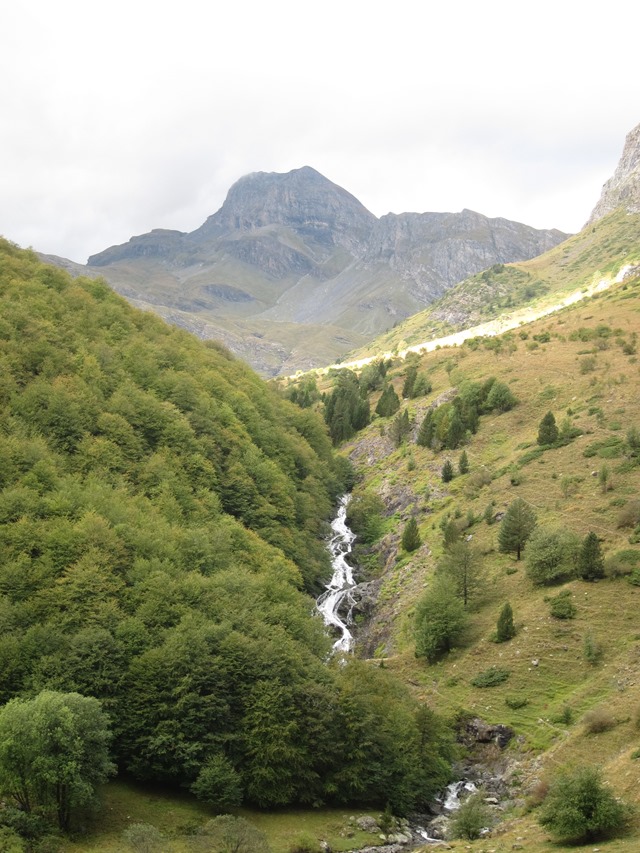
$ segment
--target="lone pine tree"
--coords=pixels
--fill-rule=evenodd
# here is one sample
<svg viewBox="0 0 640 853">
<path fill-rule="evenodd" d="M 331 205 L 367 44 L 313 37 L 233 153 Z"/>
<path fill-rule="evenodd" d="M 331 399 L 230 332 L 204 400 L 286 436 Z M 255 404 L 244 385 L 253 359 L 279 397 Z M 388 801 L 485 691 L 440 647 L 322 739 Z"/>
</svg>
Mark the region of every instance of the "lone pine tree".
<svg viewBox="0 0 640 853">
<path fill-rule="evenodd" d="M 521 498 L 517 498 L 510 505 L 502 521 L 498 537 L 499 549 L 502 553 L 516 552 L 516 559 L 520 561 L 522 549 L 536 527 L 537 520 L 533 509 Z"/>
</svg>

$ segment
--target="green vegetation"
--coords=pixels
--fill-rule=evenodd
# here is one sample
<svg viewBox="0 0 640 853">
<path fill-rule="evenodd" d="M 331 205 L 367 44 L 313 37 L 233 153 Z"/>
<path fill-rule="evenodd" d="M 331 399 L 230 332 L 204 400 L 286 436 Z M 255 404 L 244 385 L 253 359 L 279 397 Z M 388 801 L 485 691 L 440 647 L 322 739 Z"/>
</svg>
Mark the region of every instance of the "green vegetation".
<svg viewBox="0 0 640 853">
<path fill-rule="evenodd" d="M 575 771 L 562 773 L 552 781 L 539 818 L 541 825 L 549 829 L 558 842 L 575 843 L 589 841 L 621 832 L 629 817 L 629 809 L 619 802 L 603 782 L 599 771 L 593 767 L 586 767 Z"/>
<path fill-rule="evenodd" d="M 440 656 L 451 649 L 460 637 L 467 623 L 464 605 L 459 597 L 452 581 L 447 578 L 438 578 L 416 606 L 415 621 L 415 647 L 416 655 L 425 657 L 429 662 L 433 662 Z"/>
<path fill-rule="evenodd" d="M 33 700 L 11 699 L 0 711 L 0 791 L 12 798 L 16 807 L 26 814 L 44 816 L 61 830 L 70 830 L 72 815 L 80 808 L 89 806 L 96 799 L 96 787 L 116 771 L 109 757 L 111 734 L 108 723 L 98 700 L 73 693 L 65 694 L 44 690 Z"/>
<path fill-rule="evenodd" d="M 418 549 L 421 544 L 421 539 L 416 519 L 412 516 L 405 526 L 402 536 L 401 541 L 402 548 L 409 553 Z"/>
<path fill-rule="evenodd" d="M 286 401 L 216 343 L 203 343 L 148 314 L 134 310 L 99 280 L 76 279 L 39 263 L 33 255 L 2 242 L 0 285 L 0 587 L 2 702 L 54 691 L 101 703 L 112 724 L 114 761 L 133 778 L 188 789 L 217 809 L 248 802 L 264 808 L 289 804 L 334 802 L 391 804 L 398 814 L 426 801 L 448 775 L 448 754 L 436 725 L 425 730 L 423 708 L 385 671 L 357 663 L 326 665 L 330 643 L 319 620 L 311 617 L 313 593 L 330 570 L 322 538 L 335 500 L 350 479 L 350 466 L 334 457 L 324 424 L 315 412 Z M 346 375 L 336 389 L 352 387 L 353 381 Z M 82 799 L 74 787 L 70 803 Z"/>
<path fill-rule="evenodd" d="M 498 618 L 496 628 L 496 642 L 500 643 L 505 642 L 511 639 L 516 635 L 516 631 L 513 616 L 512 606 L 507 602 L 503 607 Z"/>
<path fill-rule="evenodd" d="M 454 814 L 451 821 L 451 834 L 453 838 L 472 840 L 480 838 L 482 831 L 492 825 L 493 819 L 490 808 L 484 801 L 485 795 L 483 791 L 478 791 L 467 797 Z"/>
<path fill-rule="evenodd" d="M 537 521 L 535 511 L 521 498 L 517 498 L 510 505 L 501 523 L 498 539 L 500 551 L 506 553 L 515 552 L 517 560 L 520 560 L 522 550 L 534 531 Z"/>
</svg>

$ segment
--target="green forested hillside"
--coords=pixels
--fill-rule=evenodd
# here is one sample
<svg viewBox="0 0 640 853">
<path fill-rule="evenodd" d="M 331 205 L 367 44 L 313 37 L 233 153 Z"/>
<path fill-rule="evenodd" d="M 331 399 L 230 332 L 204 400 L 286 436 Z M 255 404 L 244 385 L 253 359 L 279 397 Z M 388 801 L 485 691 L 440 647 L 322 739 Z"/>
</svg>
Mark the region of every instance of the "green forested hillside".
<svg viewBox="0 0 640 853">
<path fill-rule="evenodd" d="M 426 799 L 448 773 L 435 721 L 382 672 L 356 663 L 344 667 L 326 665 L 329 644 L 309 596 L 329 569 L 322 538 L 335 496 L 344 488 L 345 468 L 335 461 L 324 425 L 316 414 L 280 399 L 250 370 L 216 345 L 206 345 L 150 315 L 134 310 L 99 280 L 75 279 L 3 241 L 0 252 L 0 702 L 49 689 L 98 697 L 112 720 L 118 768 L 138 777 L 189 786 L 203 799 L 227 807 L 244 801 L 262 806 L 325 801 L 392 803 L 399 811 Z"/>
</svg>

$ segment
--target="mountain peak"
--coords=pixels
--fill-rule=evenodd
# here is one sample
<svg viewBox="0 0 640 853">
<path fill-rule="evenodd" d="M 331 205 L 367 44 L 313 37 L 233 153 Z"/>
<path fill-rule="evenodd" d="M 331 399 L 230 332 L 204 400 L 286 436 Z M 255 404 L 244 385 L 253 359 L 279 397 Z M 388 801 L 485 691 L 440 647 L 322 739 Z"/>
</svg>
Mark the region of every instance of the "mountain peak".
<svg viewBox="0 0 640 853">
<path fill-rule="evenodd" d="M 604 184 L 601 196 L 586 225 L 591 224 L 619 208 L 624 208 L 630 213 L 640 213 L 640 123 L 626 137 L 623 153 L 613 176 Z"/>
<path fill-rule="evenodd" d="M 275 225 L 286 226 L 321 243 L 337 243 L 355 251 L 364 242 L 376 219 L 355 197 L 311 167 L 306 165 L 285 173 L 271 172 L 254 172 L 242 177 L 232 185 L 220 210 L 208 218 L 202 226 L 189 236 L 201 244 L 226 232 L 251 231 Z"/>
</svg>

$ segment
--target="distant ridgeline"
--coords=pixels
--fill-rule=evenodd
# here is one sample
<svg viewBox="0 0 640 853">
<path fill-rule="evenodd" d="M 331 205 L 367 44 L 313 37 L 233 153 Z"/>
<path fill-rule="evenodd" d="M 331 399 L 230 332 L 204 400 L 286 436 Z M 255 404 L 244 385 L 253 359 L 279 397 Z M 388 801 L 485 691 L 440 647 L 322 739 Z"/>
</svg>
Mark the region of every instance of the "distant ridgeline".
<svg viewBox="0 0 640 853">
<path fill-rule="evenodd" d="M 99 280 L 75 278 L 2 241 L 0 261 L 0 702 L 48 689 L 97 697 L 113 721 L 117 765 L 135 776 L 185 786 L 220 808 L 246 801 L 262 806 L 323 801 L 389 804 L 398 812 L 423 804 L 448 777 L 448 741 L 440 724 L 381 670 L 355 661 L 343 666 L 325 664 L 330 645 L 308 595 L 330 571 L 322 537 L 335 500 L 350 474 L 333 454 L 326 428 L 316 413 L 285 401 L 218 344 L 205 344 L 147 313 L 135 310 Z"/>
</svg>

